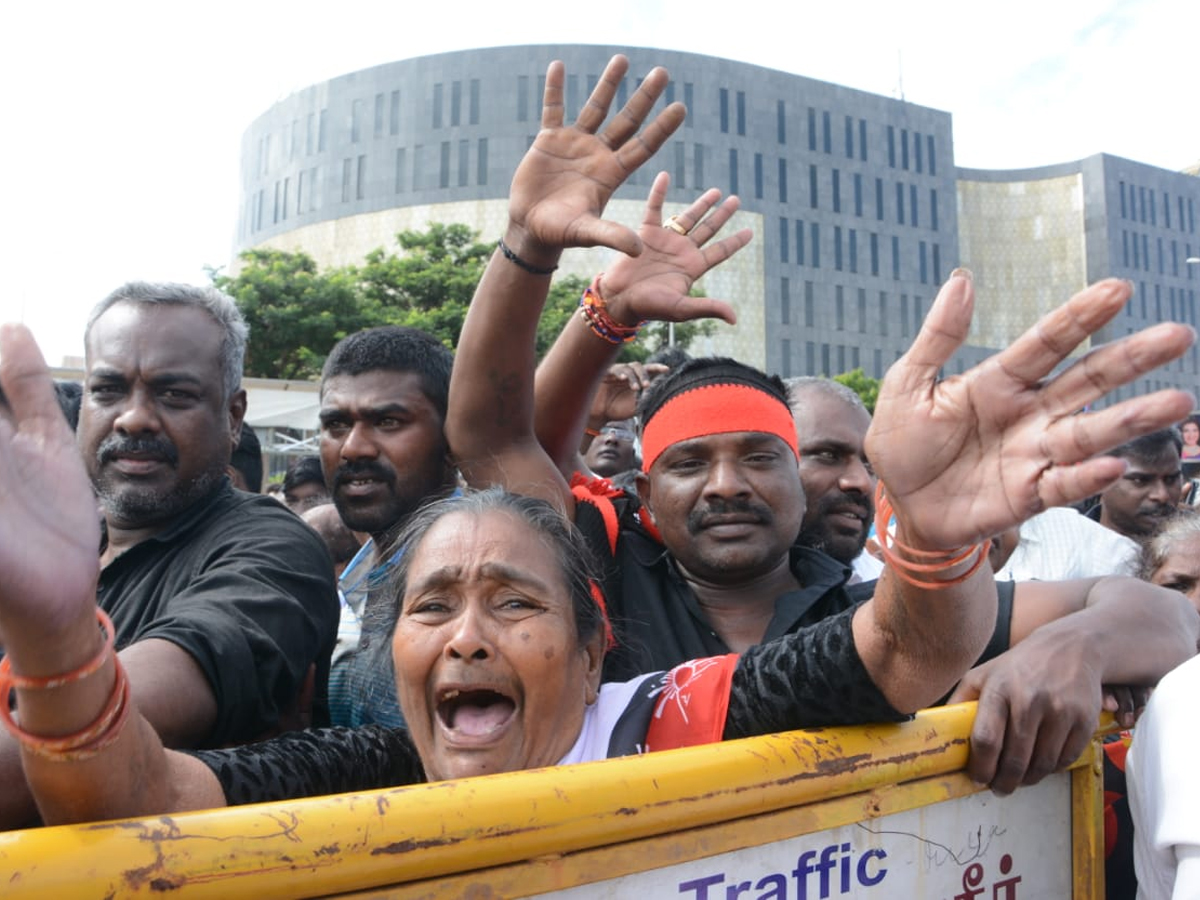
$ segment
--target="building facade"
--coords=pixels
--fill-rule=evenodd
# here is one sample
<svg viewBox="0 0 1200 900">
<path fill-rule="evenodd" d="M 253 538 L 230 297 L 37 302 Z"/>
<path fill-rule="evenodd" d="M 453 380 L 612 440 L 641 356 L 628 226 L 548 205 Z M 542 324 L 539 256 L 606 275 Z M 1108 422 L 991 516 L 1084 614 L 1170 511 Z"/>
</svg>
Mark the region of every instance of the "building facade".
<svg viewBox="0 0 1200 900">
<path fill-rule="evenodd" d="M 994 322 L 983 314 L 969 342 L 947 368 L 953 373 L 980 361 L 1070 292 L 1100 274 L 1141 273 L 1152 296 L 1160 290 L 1162 311 L 1194 312 L 1193 267 L 1180 262 L 1182 275 L 1158 276 L 1156 259 L 1195 252 L 1194 234 L 1179 231 L 1200 193 L 1181 175 L 1098 156 L 1052 174 L 959 172 L 955 166 L 949 113 L 745 63 L 671 51 L 579 45 L 547 45 L 470 50 L 400 61 L 348 74 L 302 90 L 272 106 L 247 129 L 242 146 L 242 197 L 236 250 L 261 247 L 306 251 L 324 266 L 357 263 L 374 247 L 394 247 L 394 234 L 438 222 L 465 222 L 487 239 L 502 234 L 510 176 L 539 129 L 544 72 L 550 60 L 565 60 L 567 116 L 580 107 L 613 53 L 624 52 L 632 64 L 615 101 L 621 105 L 652 65 L 666 65 L 673 79 L 661 103 L 682 100 L 690 111 L 683 127 L 616 195 L 605 215 L 635 226 L 655 172 L 671 174 L 668 207 L 680 208 L 711 185 L 740 196 L 743 207 L 732 225 L 755 230 L 751 245 L 702 281 L 704 293 L 730 301 L 739 314 L 736 328 L 722 325 L 693 352 L 728 354 L 782 375 L 834 374 L 858 367 L 878 378 L 912 341 L 938 286 L 959 263 L 976 269 L 982 310 L 991 300 L 1013 313 Z M 589 277 L 605 267 L 608 250 L 577 250 L 564 255 L 562 270 Z M 1140 191 L 1149 193 L 1152 222 L 1117 218 L 1117 209 L 1144 211 Z M 1186 387 L 1197 385 L 1194 357 L 1175 373 Z M 1004 231 L 1003 218 L 1011 213 L 1031 220 L 1021 232 Z M 1017 271 L 1031 255 L 1039 260 L 1037 272 L 1021 276 Z M 1136 231 L 1137 257 L 1122 255 L 1122 233 L 1128 253 Z M 1144 321 L 1136 304 L 1128 325 Z M 1145 251 L 1158 254 L 1145 270 Z"/>
</svg>

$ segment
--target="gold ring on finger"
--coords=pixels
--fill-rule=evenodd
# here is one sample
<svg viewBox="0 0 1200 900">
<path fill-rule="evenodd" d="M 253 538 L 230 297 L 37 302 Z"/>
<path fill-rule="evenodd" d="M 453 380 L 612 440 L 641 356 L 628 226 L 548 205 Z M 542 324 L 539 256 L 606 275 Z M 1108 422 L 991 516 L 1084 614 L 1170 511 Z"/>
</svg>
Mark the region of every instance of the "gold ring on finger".
<svg viewBox="0 0 1200 900">
<path fill-rule="evenodd" d="M 678 215 L 672 215 L 663 223 L 663 227 L 685 236 L 689 233 L 690 229 L 684 226 Z"/>
</svg>

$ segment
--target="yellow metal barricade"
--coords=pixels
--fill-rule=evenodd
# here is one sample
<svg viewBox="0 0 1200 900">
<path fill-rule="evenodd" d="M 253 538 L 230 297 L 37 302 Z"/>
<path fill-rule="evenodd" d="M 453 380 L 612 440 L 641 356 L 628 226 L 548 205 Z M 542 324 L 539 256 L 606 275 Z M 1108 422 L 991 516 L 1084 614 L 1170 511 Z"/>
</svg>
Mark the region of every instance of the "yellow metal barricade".
<svg viewBox="0 0 1200 900">
<path fill-rule="evenodd" d="M 602 762 L 331 797 L 143 819 L 0 833 L 0 893 L 6 900 L 141 897 L 219 898 L 368 897 L 519 897 L 559 891 L 572 898 L 672 896 L 706 900 L 908 896 L 940 898 L 1102 897 L 1103 847 L 1099 749 L 1094 744 L 1071 771 L 1002 799 L 980 790 L 963 775 L 974 704 L 924 711 L 908 724 L 797 732 Z"/>
</svg>

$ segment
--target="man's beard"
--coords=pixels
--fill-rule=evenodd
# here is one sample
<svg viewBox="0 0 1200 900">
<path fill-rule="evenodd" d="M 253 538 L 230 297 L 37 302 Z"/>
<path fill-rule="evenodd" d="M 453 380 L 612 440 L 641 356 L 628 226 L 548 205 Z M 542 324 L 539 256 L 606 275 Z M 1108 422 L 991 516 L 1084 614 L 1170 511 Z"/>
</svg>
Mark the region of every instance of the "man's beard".
<svg viewBox="0 0 1200 900">
<path fill-rule="evenodd" d="M 839 492 L 825 495 L 819 502 L 811 523 L 802 527 L 798 540 L 800 545 L 821 551 L 845 564 L 849 564 L 863 551 L 869 534 L 869 523 L 873 513 L 872 504 L 869 498 L 858 500 L 855 496 Z M 854 538 L 833 530 L 827 521 L 832 508 L 856 506 L 866 511 L 866 518 L 858 536 Z"/>
<path fill-rule="evenodd" d="M 168 489 L 138 485 L 127 482 L 112 484 L 102 477 L 93 484 L 107 518 L 128 527 L 136 527 L 166 520 L 175 517 L 211 492 L 225 473 L 224 467 L 207 471 L 187 483 L 178 482 Z"/>
</svg>

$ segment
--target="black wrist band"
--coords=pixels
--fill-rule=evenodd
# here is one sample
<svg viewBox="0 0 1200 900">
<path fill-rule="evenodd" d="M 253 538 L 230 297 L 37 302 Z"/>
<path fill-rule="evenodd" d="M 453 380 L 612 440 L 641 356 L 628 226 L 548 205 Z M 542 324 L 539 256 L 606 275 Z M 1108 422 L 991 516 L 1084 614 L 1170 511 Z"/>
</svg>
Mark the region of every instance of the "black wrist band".
<svg viewBox="0 0 1200 900">
<path fill-rule="evenodd" d="M 540 276 L 546 276 L 551 274 L 559 267 L 556 265 L 548 268 L 541 268 L 533 265 L 522 259 L 506 245 L 502 238 L 498 242 L 498 246 L 505 258 L 527 272 Z"/>
</svg>

